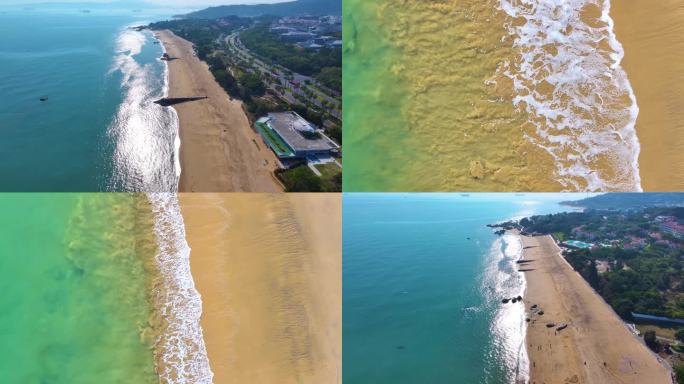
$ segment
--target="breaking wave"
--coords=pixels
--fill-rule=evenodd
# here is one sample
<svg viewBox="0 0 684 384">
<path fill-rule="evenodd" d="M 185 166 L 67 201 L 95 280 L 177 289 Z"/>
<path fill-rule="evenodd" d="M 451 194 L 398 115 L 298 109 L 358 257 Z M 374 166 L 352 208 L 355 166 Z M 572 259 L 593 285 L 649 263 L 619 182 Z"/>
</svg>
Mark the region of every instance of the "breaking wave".
<svg viewBox="0 0 684 384">
<path fill-rule="evenodd" d="M 154 229 L 158 247 L 156 259 L 161 278 L 154 293 L 155 299 L 159 306 L 158 310 L 162 323 L 162 330 L 156 343 L 157 369 L 162 383 L 185 384 L 211 384 L 213 376 L 209 363 L 200 322 L 202 310 L 202 302 L 191 275 L 189 258 L 190 249 L 186 241 L 184 225 L 177 196 L 169 193 L 147 194 L 155 217 Z"/>
<path fill-rule="evenodd" d="M 172 192 L 177 191 L 180 171 L 178 156 L 178 119 L 174 110 L 157 105 L 154 101 L 168 94 L 168 69 L 165 63 L 158 61 L 155 47 L 145 46 L 151 34 L 126 28 L 121 31 L 116 43 L 116 53 L 109 75 L 120 75 L 123 100 L 118 109 L 115 117 L 108 128 L 108 133 L 112 138 L 115 146 L 113 162 L 114 168 L 113 176 L 107 189 L 115 191 Z"/>
<path fill-rule="evenodd" d="M 525 346 L 526 328 L 524 305 L 501 304 L 501 299 L 524 296 L 526 288 L 525 276 L 517 271 L 516 262 L 522 255 L 522 243 L 519 235 L 508 233 L 494 242 L 490 250 L 482 291 L 487 293 L 488 301 L 498 303 L 496 311 L 491 326 L 491 333 L 494 337 L 492 341 L 491 352 L 498 355 L 494 360 L 502 362 L 506 368 L 507 376 L 507 382 L 516 383 L 526 383 L 529 378 L 529 360 Z"/>
<path fill-rule="evenodd" d="M 638 108 L 635 95 L 625 72 L 620 66 L 624 52 L 613 31 L 613 22 L 609 15 L 610 5 L 609 0 L 499 0 L 499 7 L 506 15 L 505 27 L 512 38 L 518 56 L 502 63 L 497 74 L 511 80 L 514 93 L 513 104 L 517 111 L 526 113 L 533 129 L 526 129 L 526 139 L 545 150 L 555 160 L 557 178 L 566 190 L 578 191 L 621 190 L 630 191 L 641 190 L 638 162 L 640 148 L 635 129 Z"/>
</svg>

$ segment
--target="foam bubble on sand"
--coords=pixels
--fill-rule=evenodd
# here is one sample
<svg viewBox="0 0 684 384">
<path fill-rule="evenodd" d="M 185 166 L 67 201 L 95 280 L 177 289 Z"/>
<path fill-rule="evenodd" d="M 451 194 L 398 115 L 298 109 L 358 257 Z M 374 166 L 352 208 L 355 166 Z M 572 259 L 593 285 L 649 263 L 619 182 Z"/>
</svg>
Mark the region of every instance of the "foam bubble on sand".
<svg viewBox="0 0 684 384">
<path fill-rule="evenodd" d="M 161 362 L 158 362 L 158 372 L 162 383 L 187 384 L 211 384 L 213 376 L 209 363 L 200 322 L 202 307 L 201 297 L 194 284 L 190 269 L 190 248 L 186 241 L 184 224 L 177 196 L 169 193 L 147 194 L 155 216 L 154 228 L 159 250 L 156 259 L 162 278 L 162 288 L 155 294 L 163 296 L 157 300 L 162 306 L 159 310 L 165 324 L 156 346 L 161 354 Z"/>
<path fill-rule="evenodd" d="M 513 38 L 513 44 L 518 52 L 518 57 L 501 65 L 498 73 L 511 79 L 515 93 L 513 104 L 518 111 L 525 112 L 535 131 L 526 135 L 526 139 L 547 151 L 555 159 L 557 178 L 567 190 L 597 191 L 602 190 L 641 190 L 638 164 L 639 146 L 635 126 L 638 110 L 635 96 L 626 74 L 620 65 L 624 52 L 613 31 L 613 22 L 609 15 L 610 5 L 609 0 L 499 0 L 500 9 L 507 15 L 506 28 Z"/>
</svg>

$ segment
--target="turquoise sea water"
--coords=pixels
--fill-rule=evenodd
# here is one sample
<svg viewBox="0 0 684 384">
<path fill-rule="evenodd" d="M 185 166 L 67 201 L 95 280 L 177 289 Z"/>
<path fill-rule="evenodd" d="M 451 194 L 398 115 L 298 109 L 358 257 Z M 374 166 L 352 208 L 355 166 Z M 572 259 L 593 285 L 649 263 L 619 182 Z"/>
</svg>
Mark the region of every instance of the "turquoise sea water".
<svg viewBox="0 0 684 384">
<path fill-rule="evenodd" d="M 127 30 L 128 26 L 142 24 L 169 16 L 147 12 L 137 13 L 127 10 L 94 10 L 88 14 L 72 9 L 7 9 L 0 7 L 0 90 L 0 191 L 176 191 L 178 169 L 175 165 L 177 122 L 174 111 L 151 103 L 165 94 L 165 64 L 157 59 L 162 53 L 162 46 L 154 44 L 152 33 Z M 40 102 L 41 97 L 48 97 L 48 101 Z"/>
<path fill-rule="evenodd" d="M 211 383 L 212 377 L 200 326 L 201 302 L 189 271 L 189 248 L 185 240 L 184 226 L 175 194 L 88 193 L 84 194 L 36 193 L 18 194 L 0 193 L 0 326 L 0 383 L 15 384 L 34 383 L 61 384 L 120 383 Z"/>
<path fill-rule="evenodd" d="M 501 298 L 522 294 L 525 283 L 513 267 L 521 249 L 516 236 L 497 237 L 484 225 L 512 218 L 569 210 L 557 204 L 558 197 L 529 194 L 523 196 L 486 194 L 345 194 L 343 198 L 343 364 L 345 384 L 374 383 L 378 384 L 427 383 L 508 383 L 524 378 L 526 371 L 526 353 L 524 349 L 524 314 L 521 307 L 501 305 Z"/>
<path fill-rule="evenodd" d="M 151 308 L 146 288 L 151 275 L 148 264 L 154 256 L 154 234 L 149 221 L 152 212 L 142 208 L 144 196 L 116 194 L 0 194 L 0 316 L 0 383 L 28 383 L 76 384 L 97 383 L 159 383 L 152 354 L 153 331 L 148 324 Z"/>
</svg>

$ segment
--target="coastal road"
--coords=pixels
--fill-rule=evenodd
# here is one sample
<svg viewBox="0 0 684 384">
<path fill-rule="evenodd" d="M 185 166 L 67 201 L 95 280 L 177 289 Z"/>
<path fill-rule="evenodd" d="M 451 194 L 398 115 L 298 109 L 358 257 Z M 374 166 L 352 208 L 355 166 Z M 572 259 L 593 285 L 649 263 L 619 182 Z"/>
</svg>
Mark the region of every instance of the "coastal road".
<svg viewBox="0 0 684 384">
<path fill-rule="evenodd" d="M 276 65 L 271 65 L 267 64 L 246 48 L 239 38 L 239 33 L 236 32 L 224 38 L 228 48 L 234 51 L 244 60 L 252 63 L 253 69 L 270 74 L 276 78 L 277 83 L 288 90 L 291 94 L 278 91 L 274 85 L 269 84 L 269 88 L 281 97 L 293 104 L 300 103 L 293 95 L 297 95 L 302 97 L 315 106 L 324 110 L 337 119 L 341 120 L 339 93 L 329 89 L 320 83 L 314 78 L 290 71 L 293 75 L 290 81 L 285 73 L 287 69 Z M 318 98 L 319 98 L 333 106 L 333 108 L 325 107 Z M 306 89 L 316 97 L 311 97 L 302 90 Z M 299 86 L 293 86 L 292 82 L 296 82 Z M 307 82 L 313 84 L 308 86 Z"/>
</svg>

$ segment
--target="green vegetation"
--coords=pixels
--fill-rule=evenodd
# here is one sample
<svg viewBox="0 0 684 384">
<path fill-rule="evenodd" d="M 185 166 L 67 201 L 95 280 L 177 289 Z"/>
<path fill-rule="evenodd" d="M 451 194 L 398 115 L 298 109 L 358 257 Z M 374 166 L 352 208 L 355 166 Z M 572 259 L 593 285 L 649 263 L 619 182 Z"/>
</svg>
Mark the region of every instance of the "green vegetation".
<svg viewBox="0 0 684 384">
<path fill-rule="evenodd" d="M 342 176 L 341 169 L 335 165 L 329 165 L 338 169 L 337 173 L 332 169 L 327 169 L 328 166 L 316 167 L 323 173 L 321 177 L 317 176 L 307 165 L 302 165 L 284 171 L 278 172 L 278 176 L 285 186 L 287 192 L 337 192 L 341 191 L 342 183 Z"/>
<path fill-rule="evenodd" d="M 342 56 L 341 48 L 323 48 L 317 51 L 300 48 L 292 44 L 287 44 L 280 41 L 277 35 L 270 33 L 269 27 L 272 20 L 265 18 L 255 26 L 241 33 L 240 38 L 247 48 L 258 55 L 300 74 L 314 77 L 330 88 L 340 91 L 342 78 L 341 74 Z"/>
<path fill-rule="evenodd" d="M 252 20 L 233 16 L 222 19 L 221 24 L 212 20 L 190 19 L 185 19 L 165 21 L 153 23 L 149 25 L 150 29 L 155 30 L 162 30 L 166 29 L 170 30 L 175 34 L 193 43 L 197 51 L 197 56 L 204 61 L 215 49 L 215 40 L 222 34 L 228 34 L 241 27 L 246 27 L 252 23 Z"/>
<path fill-rule="evenodd" d="M 323 191 L 328 192 L 340 192 L 342 187 L 342 170 L 339 166 L 334 163 L 328 163 L 314 166 L 322 173 L 321 179 L 322 187 Z"/>
<path fill-rule="evenodd" d="M 324 67 L 316 77 L 323 84 L 332 89 L 340 91 L 342 88 L 342 72 L 341 67 Z"/>
<path fill-rule="evenodd" d="M 551 233 L 558 239 L 571 239 L 606 245 L 589 249 L 572 249 L 564 252 L 565 258 L 612 307 L 622 318 L 631 320 L 631 312 L 684 319 L 684 242 L 662 231 L 659 223 L 654 219 L 658 216 L 673 216 L 681 220 L 684 216 L 684 207 L 668 208 L 649 208 L 625 211 L 588 211 L 539 216 L 524 219 L 519 222 L 527 232 Z M 605 261 L 609 266 L 609 271 L 599 274 L 596 268 L 597 260 Z"/>
<path fill-rule="evenodd" d="M 302 165 L 297 167 L 277 173 L 279 177 L 285 186 L 287 192 L 323 192 L 321 179 L 316 175 L 305 165 Z"/>
<path fill-rule="evenodd" d="M 231 15 L 246 17 L 251 17 L 264 15 L 287 16 L 302 14 L 323 15 L 341 15 L 342 2 L 339 0 L 299 0 L 273 4 L 237 5 L 231 5 L 212 7 L 187 14 L 185 17 L 204 19 L 209 19 L 223 17 Z"/>
<path fill-rule="evenodd" d="M 660 348 L 659 344 L 656 338 L 656 334 L 654 330 L 649 330 L 644 333 L 644 341 L 647 346 L 654 351 L 659 352 Z"/>
<path fill-rule="evenodd" d="M 678 365 L 674 367 L 675 375 L 676 373 L 677 383 L 680 384 L 684 384 L 684 365 Z"/>
<path fill-rule="evenodd" d="M 325 130 L 328 136 L 341 145 L 342 143 L 342 136 L 343 138 L 342 130 L 341 126 L 337 125 L 332 125 L 334 126 L 327 127 Z"/>
<path fill-rule="evenodd" d="M 679 342 L 684 343 L 684 328 L 681 328 L 675 332 L 675 337 Z"/>
</svg>

